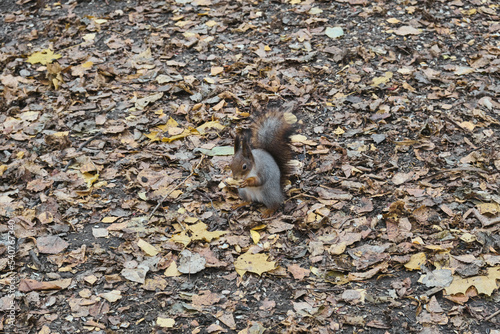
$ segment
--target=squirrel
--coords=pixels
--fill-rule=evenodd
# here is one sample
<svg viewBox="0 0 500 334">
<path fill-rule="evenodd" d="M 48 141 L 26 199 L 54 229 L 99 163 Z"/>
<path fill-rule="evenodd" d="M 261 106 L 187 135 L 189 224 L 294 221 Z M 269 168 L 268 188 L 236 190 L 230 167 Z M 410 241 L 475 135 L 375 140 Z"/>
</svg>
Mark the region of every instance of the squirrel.
<svg viewBox="0 0 500 334">
<path fill-rule="evenodd" d="M 278 111 L 268 111 L 257 118 L 248 130 L 242 132 L 236 136 L 234 144 L 234 156 L 230 164 L 234 180 L 240 181 L 238 192 L 240 196 L 245 202 L 235 207 L 237 208 L 255 202 L 263 203 L 267 207 L 263 217 L 269 217 L 276 211 L 285 198 L 283 188 L 287 178 L 291 173 L 292 169 L 289 163 L 292 156 L 292 150 L 290 144 L 290 136 L 296 131 L 295 126 L 286 120 L 284 114 Z"/>
</svg>

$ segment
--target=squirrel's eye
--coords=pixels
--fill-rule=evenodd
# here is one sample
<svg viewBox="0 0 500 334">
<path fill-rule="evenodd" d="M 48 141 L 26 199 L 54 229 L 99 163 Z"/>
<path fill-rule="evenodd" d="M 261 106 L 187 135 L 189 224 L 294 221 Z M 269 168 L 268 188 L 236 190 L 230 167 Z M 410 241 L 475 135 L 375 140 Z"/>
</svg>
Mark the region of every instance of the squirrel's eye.
<svg viewBox="0 0 500 334">
<path fill-rule="evenodd" d="M 247 169 L 247 165 L 245 164 L 243 164 L 242 167 L 243 170 L 246 170 Z"/>
</svg>

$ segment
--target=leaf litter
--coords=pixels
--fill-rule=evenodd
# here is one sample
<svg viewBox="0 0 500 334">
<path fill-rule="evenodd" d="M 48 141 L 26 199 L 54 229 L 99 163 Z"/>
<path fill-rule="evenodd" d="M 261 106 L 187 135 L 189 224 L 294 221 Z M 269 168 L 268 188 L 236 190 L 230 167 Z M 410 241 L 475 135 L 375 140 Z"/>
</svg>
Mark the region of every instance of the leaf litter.
<svg viewBox="0 0 500 334">
<path fill-rule="evenodd" d="M 499 6 L 493 1 L 370 2 L 357 0 L 228 2 L 223 0 L 199 0 L 67 2 L 25 0 L 0 4 L 0 65 L 0 207 L 2 291 L 7 292 L 11 281 L 17 281 L 17 295 L 0 298 L 0 308 L 5 311 L 14 300 L 18 320 L 15 325 L 18 332 L 162 332 L 166 329 L 180 333 L 349 332 L 377 329 L 392 332 L 499 332 L 500 238 L 500 150 L 499 49 L 495 39 L 500 31 Z M 233 210 L 239 202 L 228 168 L 236 128 L 249 126 L 250 117 L 270 105 L 295 114 L 300 129 L 293 139 L 295 172 L 286 188 L 287 198 L 278 215 L 264 221 L 258 205 Z M 15 264 L 6 259 L 13 234 L 16 241 Z M 9 329 L 5 316 L 0 326 Z"/>
</svg>

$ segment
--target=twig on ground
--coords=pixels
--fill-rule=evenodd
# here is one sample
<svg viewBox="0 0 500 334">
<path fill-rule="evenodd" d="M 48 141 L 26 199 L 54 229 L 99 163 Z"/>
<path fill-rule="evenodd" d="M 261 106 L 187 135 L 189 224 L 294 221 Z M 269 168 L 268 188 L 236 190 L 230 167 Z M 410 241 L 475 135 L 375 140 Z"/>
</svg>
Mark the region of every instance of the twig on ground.
<svg viewBox="0 0 500 334">
<path fill-rule="evenodd" d="M 159 207 L 166 199 L 169 195 L 183 184 L 192 176 L 194 175 L 194 171 L 199 167 L 203 160 L 205 156 L 206 155 L 202 155 L 199 162 L 198 163 L 194 168 L 192 168 L 191 172 L 185 179 L 172 189 L 165 195 L 164 196 L 161 201 L 159 201 L 149 216 L 148 221 L 150 220 L 156 211 Z"/>
<path fill-rule="evenodd" d="M 33 250 L 30 250 L 29 253 L 32 259 L 34 264 L 38 267 L 41 272 L 45 272 L 45 268 L 43 264 L 41 262 L 36 254 Z"/>
<path fill-rule="evenodd" d="M 196 192 L 208 199 L 210 201 L 212 209 L 217 210 L 215 211 L 219 211 L 214 207 L 212 199 L 207 195 L 204 193 L 198 190 L 196 190 Z"/>
<path fill-rule="evenodd" d="M 85 146 L 86 146 L 91 142 L 102 135 L 103 133 L 100 131 L 94 135 L 86 140 L 85 142 L 80 145 L 76 151 L 77 152 L 78 152 L 82 151 Z M 67 170 L 74 160 L 74 158 L 71 158 L 63 169 L 62 171 L 64 172 L 68 171 Z"/>
<path fill-rule="evenodd" d="M 500 222 L 500 216 L 498 217 L 492 218 L 488 218 L 480 213 L 476 208 L 473 208 L 467 212 L 466 215 L 467 217 L 471 210 L 472 211 L 476 217 L 481 223 L 483 226 L 484 227 L 490 226 Z"/>
<path fill-rule="evenodd" d="M 285 202 L 287 202 L 293 199 L 304 196 L 305 197 L 313 198 L 314 199 L 319 200 L 319 198 L 315 196 L 309 195 L 305 193 L 300 193 L 298 194 L 286 199 Z"/>
<path fill-rule="evenodd" d="M 492 314 L 485 318 L 484 319 L 485 321 L 489 321 L 490 320 L 496 316 L 500 314 L 500 309 L 498 310 Z"/>
<path fill-rule="evenodd" d="M 425 180 L 433 178 L 438 175 L 446 173 L 450 173 L 471 172 L 475 172 L 481 174 L 490 174 L 490 172 L 479 168 L 468 166 L 462 166 L 460 167 L 448 169 L 444 169 L 437 171 L 430 175 L 425 176 L 423 179 Z"/>
</svg>

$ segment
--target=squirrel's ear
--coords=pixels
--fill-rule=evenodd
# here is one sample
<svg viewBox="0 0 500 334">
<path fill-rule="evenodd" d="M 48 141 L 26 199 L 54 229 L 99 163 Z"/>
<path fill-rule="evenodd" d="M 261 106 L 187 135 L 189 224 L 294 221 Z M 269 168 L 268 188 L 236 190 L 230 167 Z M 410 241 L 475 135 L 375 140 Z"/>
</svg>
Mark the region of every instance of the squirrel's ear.
<svg viewBox="0 0 500 334">
<path fill-rule="evenodd" d="M 235 154 L 240 150 L 241 146 L 240 144 L 241 140 L 239 135 L 238 134 L 235 138 L 234 143 L 234 152 Z"/>
<path fill-rule="evenodd" d="M 251 149 L 248 136 L 244 136 L 242 140 L 242 155 L 245 157 L 250 157 L 252 156 Z"/>
</svg>

